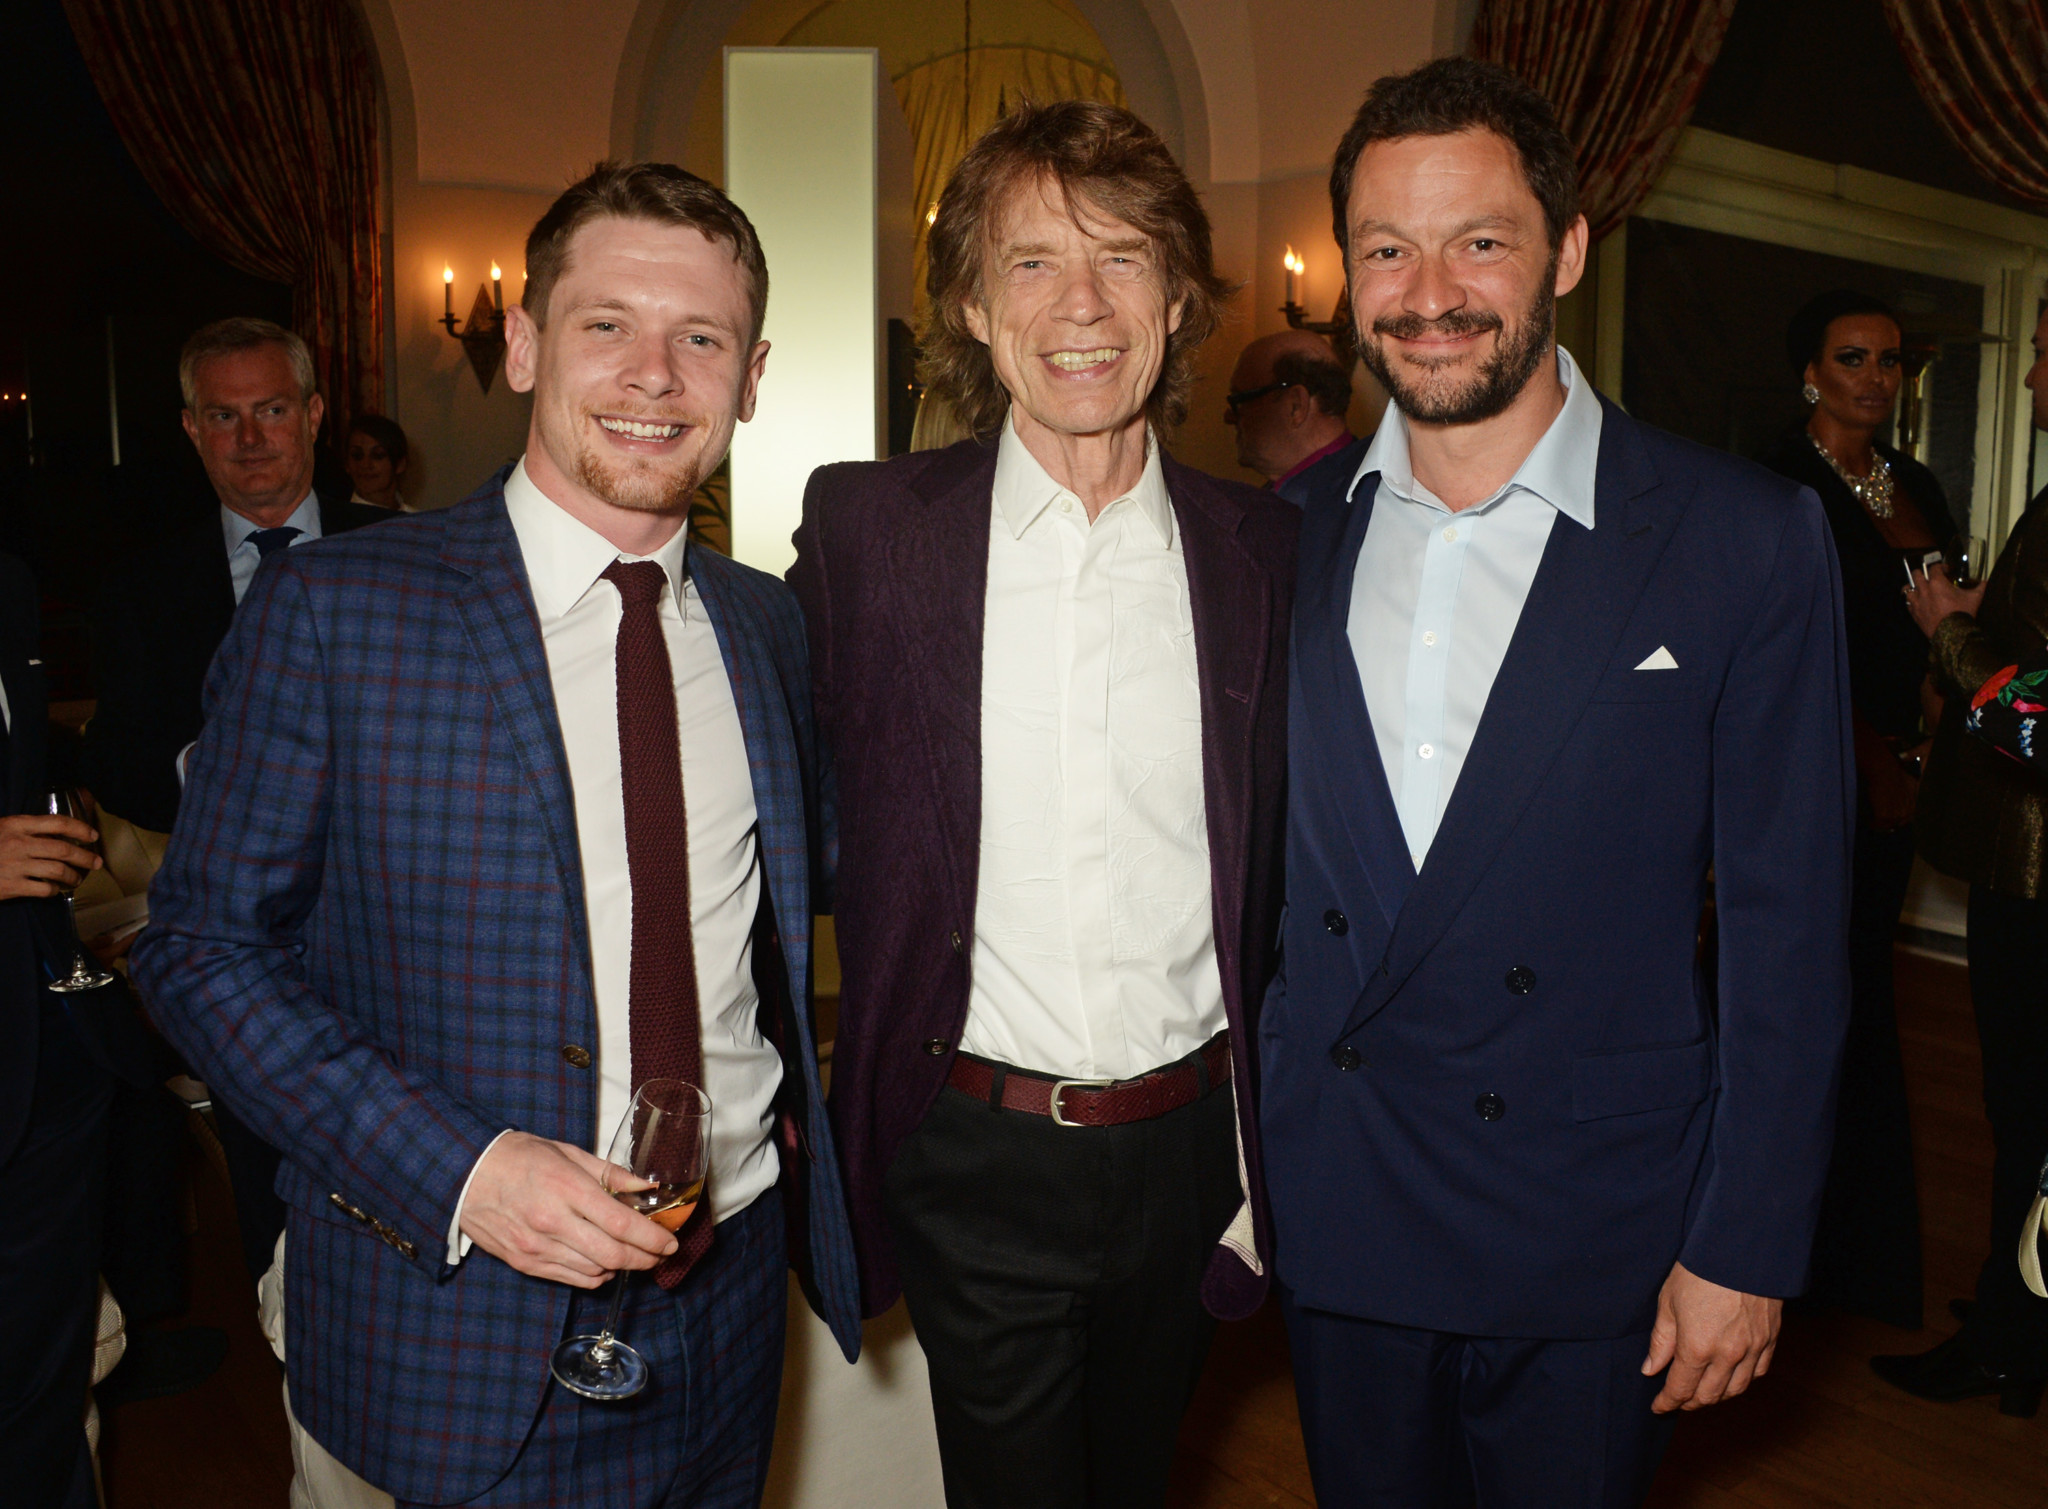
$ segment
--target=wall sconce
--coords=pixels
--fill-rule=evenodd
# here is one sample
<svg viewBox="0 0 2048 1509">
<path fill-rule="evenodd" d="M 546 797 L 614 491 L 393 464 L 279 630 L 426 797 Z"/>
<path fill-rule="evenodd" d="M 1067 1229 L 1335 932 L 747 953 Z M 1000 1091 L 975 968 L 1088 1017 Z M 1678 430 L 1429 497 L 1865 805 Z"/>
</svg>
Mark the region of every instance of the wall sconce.
<svg viewBox="0 0 2048 1509">
<path fill-rule="evenodd" d="M 1328 322 L 1307 320 L 1307 309 L 1299 303 L 1299 277 L 1305 270 L 1305 261 L 1289 244 L 1286 248 L 1283 263 L 1286 271 L 1285 300 L 1282 310 L 1290 327 L 1321 335 L 1330 340 L 1340 361 L 1348 368 L 1356 361 L 1356 334 L 1349 303 L 1348 282 L 1341 292 Z"/>
<path fill-rule="evenodd" d="M 504 318 L 501 268 L 493 262 L 489 289 L 480 283 L 467 323 L 459 331 L 452 307 L 453 268 L 444 266 L 444 313 L 439 321 L 451 337 L 459 341 L 484 393 L 489 392 L 505 352 Z"/>
</svg>

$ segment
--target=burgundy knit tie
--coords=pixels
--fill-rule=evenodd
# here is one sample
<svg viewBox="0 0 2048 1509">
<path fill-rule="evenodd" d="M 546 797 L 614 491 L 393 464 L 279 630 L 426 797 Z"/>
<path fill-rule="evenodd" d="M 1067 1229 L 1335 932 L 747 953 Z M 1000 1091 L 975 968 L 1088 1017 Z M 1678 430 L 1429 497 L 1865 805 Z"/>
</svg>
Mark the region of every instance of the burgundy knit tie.
<svg viewBox="0 0 2048 1509">
<path fill-rule="evenodd" d="M 650 1078 L 675 1078 L 702 1087 L 701 1028 L 691 918 L 688 840 L 677 710 L 671 664 L 657 606 L 667 574 L 659 563 L 616 561 L 602 573 L 621 593 L 623 611 L 616 647 L 617 708 L 627 855 L 632 900 L 629 993 L 630 1079 L 635 1089 Z M 711 1243 L 710 1213 L 700 1209 L 680 1234 L 680 1250 L 657 1267 L 654 1278 L 665 1288 L 675 1288 Z"/>
</svg>

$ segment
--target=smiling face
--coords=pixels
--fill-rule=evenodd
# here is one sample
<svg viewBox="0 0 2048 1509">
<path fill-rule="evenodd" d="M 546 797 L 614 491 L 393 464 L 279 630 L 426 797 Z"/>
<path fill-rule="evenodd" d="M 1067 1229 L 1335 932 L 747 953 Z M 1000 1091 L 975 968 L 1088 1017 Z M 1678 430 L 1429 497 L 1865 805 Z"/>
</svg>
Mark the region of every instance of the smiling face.
<svg viewBox="0 0 2048 1509">
<path fill-rule="evenodd" d="M 1409 419 L 1432 424 L 1467 424 L 1497 416 L 1515 401 L 1551 350 L 1556 298 L 1575 286 L 1583 269 L 1587 229 L 1581 216 L 1552 247 L 1541 204 L 1529 186 L 1514 145 L 1492 131 L 1474 129 L 1446 135 L 1371 141 L 1359 155 L 1348 202 L 1346 259 L 1361 356 Z"/>
<path fill-rule="evenodd" d="M 1818 357 L 1805 368 L 1805 378 L 1820 395 L 1817 408 L 1842 429 L 1870 434 L 1890 419 L 1902 379 L 1900 328 L 1894 321 L 1878 313 L 1841 316 L 1828 324 Z"/>
<path fill-rule="evenodd" d="M 730 246 L 695 229 L 643 219 L 600 217 L 581 227 L 571 240 L 565 267 L 548 295 L 544 327 L 521 308 L 508 309 L 507 377 L 514 389 L 535 393 L 527 456 L 528 474 L 548 497 L 608 536 L 619 527 L 644 528 L 646 515 L 682 520 L 691 494 L 725 456 L 736 424 L 751 417 L 768 346 L 753 339 L 749 283 Z M 631 526 L 620 515 L 642 516 Z"/>
<path fill-rule="evenodd" d="M 398 485 L 405 468 L 405 461 L 394 462 L 382 443 L 369 434 L 358 430 L 350 433 L 344 465 L 355 489 L 362 496 L 381 506 L 393 506 Z"/>
<path fill-rule="evenodd" d="M 1075 199 L 1071 212 L 1048 182 L 1026 182 L 1013 190 L 985 252 L 980 299 L 963 307 L 969 331 L 988 346 L 996 375 L 1011 398 L 1013 420 L 1022 439 L 1037 428 L 1075 437 L 1106 434 L 1144 424 L 1145 408 L 1162 371 L 1169 337 L 1179 324 L 1180 309 L 1169 305 L 1156 247 L 1142 232 Z"/>
<path fill-rule="evenodd" d="M 273 342 L 201 360 L 193 371 L 195 405 L 182 413 L 182 422 L 222 503 L 234 512 L 267 528 L 282 523 L 313 488 L 314 440 L 325 409 L 319 394 L 302 395 L 285 346 Z"/>
</svg>

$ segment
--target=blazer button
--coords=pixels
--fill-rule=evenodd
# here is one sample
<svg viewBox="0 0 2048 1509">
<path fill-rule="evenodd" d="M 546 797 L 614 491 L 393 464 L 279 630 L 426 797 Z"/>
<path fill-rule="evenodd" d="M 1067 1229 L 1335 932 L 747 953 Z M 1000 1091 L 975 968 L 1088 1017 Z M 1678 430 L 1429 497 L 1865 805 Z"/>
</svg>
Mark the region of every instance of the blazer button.
<svg viewBox="0 0 2048 1509">
<path fill-rule="evenodd" d="M 926 1053 L 932 1056 L 944 1056 L 948 1050 L 948 1045 L 944 1039 L 934 1038 L 925 1042 L 922 1047 Z"/>
<path fill-rule="evenodd" d="M 1341 911 L 1333 908 L 1325 911 L 1323 915 L 1323 924 L 1331 934 L 1341 937 L 1348 933 L 1348 919 Z"/>
<path fill-rule="evenodd" d="M 1359 1051 L 1353 1046 L 1346 1044 L 1333 1049 L 1330 1054 L 1331 1060 L 1339 1071 L 1350 1072 L 1357 1069 L 1362 1061 Z"/>
<path fill-rule="evenodd" d="M 562 1046 L 561 1055 L 565 1062 L 576 1069 L 588 1069 L 592 1063 L 592 1056 L 587 1049 L 579 1045 L 571 1043 Z"/>
<path fill-rule="evenodd" d="M 1519 995 L 1526 995 L 1532 992 L 1536 984 L 1536 977 L 1534 971 L 1523 965 L 1516 965 L 1509 970 L 1505 977 L 1506 988 L 1512 993 Z"/>
<path fill-rule="evenodd" d="M 950 940 L 951 946 L 956 955 L 965 954 L 964 943 L 962 935 L 958 930 L 951 931 Z"/>
<path fill-rule="evenodd" d="M 1507 1109 L 1504 1100 L 1497 1094 L 1487 1092 L 1478 1096 L 1474 1102 L 1475 1110 L 1482 1120 L 1490 1122 L 1501 1120 Z"/>
</svg>

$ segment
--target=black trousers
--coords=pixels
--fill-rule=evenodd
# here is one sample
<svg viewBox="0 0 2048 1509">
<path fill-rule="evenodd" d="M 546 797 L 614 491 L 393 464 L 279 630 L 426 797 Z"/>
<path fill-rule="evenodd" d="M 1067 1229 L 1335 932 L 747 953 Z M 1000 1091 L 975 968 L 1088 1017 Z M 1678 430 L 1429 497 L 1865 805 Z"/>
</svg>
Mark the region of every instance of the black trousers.
<svg viewBox="0 0 2048 1509">
<path fill-rule="evenodd" d="M 27 1509 L 86 1509 L 96 1502 L 83 1422 L 97 1323 L 97 1284 L 110 1077 L 89 1054 L 67 1021 L 57 997 L 45 995 L 39 1031 L 37 1076 L 28 1124 L 21 1142 L 0 1167 L 0 1264 L 0 1500 Z"/>
<path fill-rule="evenodd" d="M 1894 939 L 1913 864 L 1912 831 L 1881 833 L 1859 822 L 1855 835 L 1849 934 L 1851 1012 L 1843 1059 L 1833 1152 L 1816 1233 L 1810 1294 L 1816 1300 L 1911 1330 L 1921 1326 L 1923 1302 L 1922 1251 L 1908 1105 L 1894 995 Z"/>
<path fill-rule="evenodd" d="M 1411 1328 L 1301 1307 L 1283 1285 L 1280 1295 L 1291 1346 L 1302 1425 L 1317 1502 L 1324 1509 L 1632 1509 L 1641 1502 L 1666 1447 L 1675 1417 L 1650 1412 L 1663 1378 L 1640 1375 L 1650 1333 L 1590 1341 L 1470 1337 Z"/>
<path fill-rule="evenodd" d="M 2025 900 L 1973 886 L 1968 904 L 1968 951 L 1971 991 L 1982 1052 L 1985 1107 L 1994 1142 L 1990 1249 L 1978 1278 L 1975 1310 L 1964 1329 L 1977 1362 L 1993 1370 L 2035 1376 L 2048 1375 L 2048 1302 L 2027 1290 L 2016 1266 L 2020 1226 L 2031 1204 L 2048 1144 L 2048 963 L 2044 963 L 2044 944 L 2048 944 L 2048 900 Z"/>
<path fill-rule="evenodd" d="M 1206 1262 L 1240 1202 L 1232 1095 L 1227 1086 L 1158 1119 L 1105 1128 L 1069 1128 L 1031 1113 L 997 1110 L 948 1086 L 893 1162 L 884 1189 L 908 1309 L 928 1361 L 947 1500 L 952 1509 L 1141 1509 L 1162 1504 L 1179 1426 L 1215 1328 L 1198 1297 Z"/>
<path fill-rule="evenodd" d="M 213 1101 L 215 1123 L 228 1169 L 244 1259 L 252 1283 L 259 1283 L 272 1262 L 276 1240 L 285 1226 L 285 1207 L 274 1188 L 281 1154 L 249 1129 L 215 1091 Z"/>
</svg>

